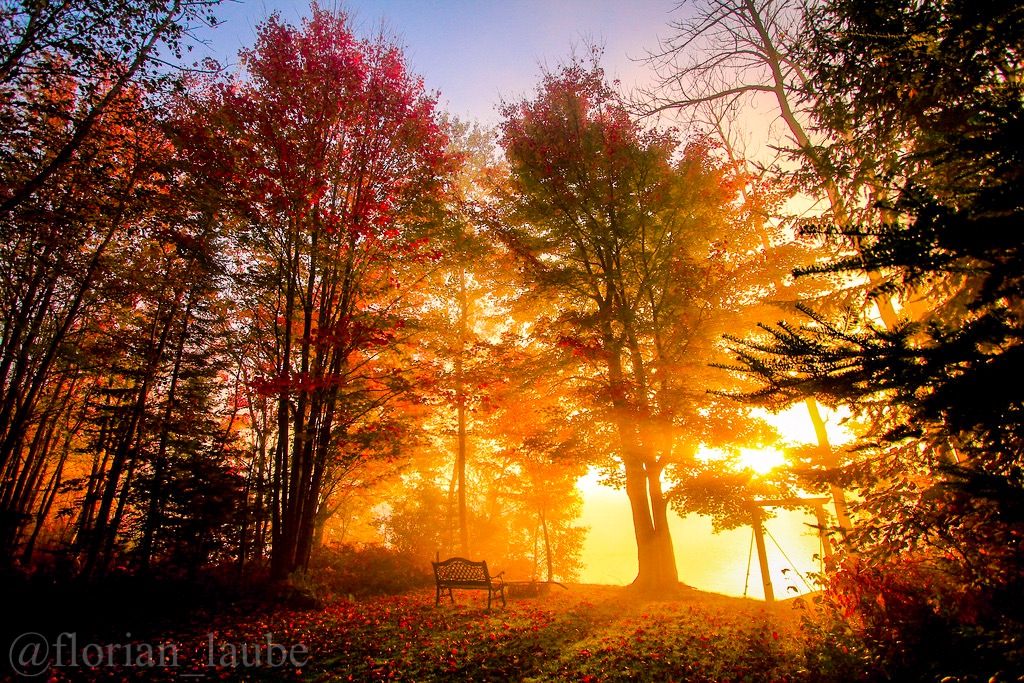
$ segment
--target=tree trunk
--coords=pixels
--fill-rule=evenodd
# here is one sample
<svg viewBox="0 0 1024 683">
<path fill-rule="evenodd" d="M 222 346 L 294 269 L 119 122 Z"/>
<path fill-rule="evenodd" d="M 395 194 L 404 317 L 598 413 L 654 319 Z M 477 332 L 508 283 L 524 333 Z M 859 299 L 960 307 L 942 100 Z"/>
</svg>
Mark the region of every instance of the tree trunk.
<svg viewBox="0 0 1024 683">
<path fill-rule="evenodd" d="M 818 409 L 817 403 L 813 397 L 804 400 L 815 430 L 820 454 L 819 461 L 827 470 L 833 469 L 837 466 L 836 458 L 832 452 L 824 422 Z M 844 490 L 837 484 L 830 482 L 829 487 L 833 499 L 838 526 L 842 537 L 843 543 L 847 550 L 851 550 L 849 535 L 853 529 L 852 522 L 850 518 Z"/>
<path fill-rule="evenodd" d="M 466 461 L 466 404 L 464 369 L 464 359 L 468 308 L 464 267 L 459 269 L 459 332 L 455 363 L 456 375 L 456 394 L 458 429 L 457 458 L 456 463 L 457 477 L 458 510 L 460 534 L 460 548 L 463 556 L 468 557 L 469 551 L 468 516 L 466 498 L 466 483 L 465 479 Z"/>
<path fill-rule="evenodd" d="M 546 581 L 550 582 L 553 581 L 553 560 L 548 527 L 544 508 L 542 506 L 540 515 L 543 534 L 547 575 Z"/>
<path fill-rule="evenodd" d="M 170 424 L 177 403 L 177 392 L 183 361 L 193 304 L 193 299 L 190 291 L 183 315 L 181 331 L 176 344 L 174 359 L 164 413 L 161 423 L 158 449 L 153 461 L 153 483 L 139 550 L 140 560 L 143 569 L 148 570 L 152 557 L 154 542 L 163 509 L 164 483 L 167 467 L 167 456 L 170 433 Z M 191 267 L 186 272 L 191 272 Z"/>
<path fill-rule="evenodd" d="M 629 499 L 637 547 L 638 573 L 632 585 L 645 591 L 659 591 L 672 590 L 678 587 L 678 575 L 673 545 L 667 519 L 667 503 L 661 494 L 660 469 L 652 465 L 653 459 L 641 456 L 642 446 L 637 439 L 635 422 L 618 411 L 619 416 L 617 420 L 622 450 L 626 482 L 626 492 Z"/>
<path fill-rule="evenodd" d="M 289 232 L 289 241 L 286 253 L 286 261 L 281 269 L 281 276 L 286 279 L 283 314 L 284 328 L 278 331 L 278 338 L 281 342 L 279 372 L 281 386 L 277 398 L 277 441 L 275 446 L 274 469 L 272 492 L 273 497 L 271 531 L 271 579 L 275 581 L 284 580 L 292 570 L 296 536 L 289 532 L 288 517 L 290 498 L 294 494 L 289 475 L 290 391 L 287 385 L 291 380 L 291 349 L 293 318 L 296 300 L 295 287 L 297 264 L 293 234 Z"/>
<path fill-rule="evenodd" d="M 63 445 L 58 461 L 48 483 L 43 492 L 43 500 L 35 516 L 35 523 L 31 534 L 22 552 L 21 560 L 24 566 L 30 566 L 38 538 L 45 522 L 48 517 L 62 480 L 63 470 L 70 448 L 70 434 L 68 434 Z"/>
<path fill-rule="evenodd" d="M 164 354 L 180 301 L 176 299 L 166 314 L 166 319 L 161 325 L 159 308 L 154 317 L 154 329 L 150 339 L 155 345 L 146 361 L 146 365 L 124 429 L 118 436 L 116 445 L 90 539 L 85 569 L 85 578 L 92 578 L 96 572 L 104 569 L 114 545 L 129 486 L 134 470 L 145 426 L 146 410 L 151 389 L 156 379 L 160 362 Z M 153 339 L 159 326 L 159 339 Z"/>
<path fill-rule="evenodd" d="M 632 464 L 626 464 L 626 489 L 630 502 L 638 555 L 638 573 L 632 585 L 644 591 L 661 592 L 677 588 L 679 583 L 673 543 L 668 525 L 667 501 L 660 497 L 660 473 L 648 470 L 641 461 L 634 459 Z M 651 494 L 656 492 L 658 497 L 651 499 Z"/>
<path fill-rule="evenodd" d="M 674 588 L 678 586 L 678 569 L 674 551 L 674 546 L 669 528 L 668 501 L 663 495 L 662 484 L 660 479 L 662 467 L 656 464 L 647 466 L 648 486 L 655 532 L 655 540 L 657 563 L 657 587 L 662 588 Z"/>
</svg>

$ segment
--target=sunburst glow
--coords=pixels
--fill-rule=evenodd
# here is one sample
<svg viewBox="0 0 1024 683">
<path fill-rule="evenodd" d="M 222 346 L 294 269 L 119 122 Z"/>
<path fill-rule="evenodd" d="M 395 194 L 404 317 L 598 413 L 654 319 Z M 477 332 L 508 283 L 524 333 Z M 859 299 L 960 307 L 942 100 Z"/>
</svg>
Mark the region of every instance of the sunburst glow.
<svg viewBox="0 0 1024 683">
<path fill-rule="evenodd" d="M 742 466 L 753 470 L 757 473 L 763 475 L 784 464 L 785 460 L 785 456 L 784 452 L 776 448 L 770 448 L 754 449 L 740 448 L 740 462 Z"/>
</svg>

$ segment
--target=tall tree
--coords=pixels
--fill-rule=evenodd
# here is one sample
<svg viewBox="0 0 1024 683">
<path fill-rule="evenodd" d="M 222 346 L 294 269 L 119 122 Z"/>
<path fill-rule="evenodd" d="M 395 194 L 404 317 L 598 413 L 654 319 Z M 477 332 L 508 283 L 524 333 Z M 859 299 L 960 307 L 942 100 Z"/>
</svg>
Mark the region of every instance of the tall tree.
<svg viewBox="0 0 1024 683">
<path fill-rule="evenodd" d="M 176 75 L 158 65 L 157 52 L 177 53 L 189 22 L 207 16 L 213 2 L 130 2 L 99 3 L 7 2 L 0 9 L 0 252 L 3 268 L 0 292 L 0 530 L 4 557 L 9 560 L 31 502 L 35 500 L 55 434 L 51 428 L 82 394 L 81 361 L 75 348 L 91 313 L 106 304 L 96 290 L 122 266 L 115 254 L 152 214 L 162 179 L 165 148 L 150 107 L 176 82 Z M 65 460 L 59 458 L 50 489 L 55 492 Z"/>
<path fill-rule="evenodd" d="M 810 109 L 813 103 L 808 97 L 808 79 L 813 66 L 805 50 L 809 27 L 806 15 L 807 4 L 794 0 L 696 0 L 688 5 L 688 15 L 669 24 L 673 32 L 648 58 L 659 76 L 659 89 L 645 93 L 647 101 L 641 105 L 647 114 L 678 110 L 703 123 L 712 123 L 720 108 L 744 110 L 767 100 L 768 109 L 767 136 L 782 138 L 790 155 L 803 162 L 808 172 L 802 179 L 813 193 L 823 195 L 835 220 L 842 223 L 864 207 L 858 196 L 869 177 L 850 167 L 839 168 L 829 152 L 829 137 L 815 128 Z"/>
<path fill-rule="evenodd" d="M 514 275 L 506 257 L 478 218 L 478 207 L 488 201 L 487 179 L 498 162 L 494 130 L 450 118 L 451 154 L 460 161 L 459 171 L 447 200 L 445 219 L 440 237 L 446 256 L 426 280 L 431 294 L 420 322 L 424 329 L 420 339 L 421 356 L 434 375 L 426 385 L 433 387 L 438 406 L 448 406 L 454 414 L 454 429 L 438 414 L 435 428 L 448 439 L 454 431 L 454 469 L 451 481 L 450 522 L 457 524 L 459 552 L 467 557 L 470 551 L 470 531 L 467 483 L 468 456 L 476 417 L 486 407 L 488 387 L 501 372 L 496 370 L 494 356 L 497 340 L 508 325 L 506 302 Z"/>
<path fill-rule="evenodd" d="M 0 486 L 3 492 L 5 550 L 11 551 L 25 513 L 13 492 L 40 457 L 45 460 L 49 453 L 36 447 L 55 414 L 46 403 L 59 394 L 93 361 L 84 357 L 76 347 L 89 347 L 90 318 L 108 316 L 119 306 L 103 290 L 122 276 L 130 283 L 131 264 L 140 262 L 131 241 L 143 242 L 167 225 L 163 217 L 157 218 L 168 158 L 168 147 L 138 90 L 128 90 L 109 106 L 105 116 L 79 148 L 73 161 L 61 167 L 56 183 L 41 189 L 7 216 L 1 227 L 10 238 L 4 241 L 3 322 L 0 334 Z M 75 82 L 68 81 L 57 87 L 22 92 L 23 96 L 51 103 L 55 112 L 75 106 Z M 66 127 L 65 119 L 57 115 L 35 122 L 38 135 L 26 137 L 25 143 L 42 148 L 50 131 Z M 139 293 L 126 285 L 119 294 L 130 298 Z"/>
<path fill-rule="evenodd" d="M 33 158 L 20 158 L 16 167 L 5 169 L 0 206 L 0 215 L 14 210 L 48 184 L 60 181 L 54 176 L 74 159 L 103 117 L 127 88 L 140 88 L 151 94 L 166 90 L 175 80 L 157 55 L 182 57 L 182 42 L 193 22 L 217 23 L 211 11 L 220 0 L 113 0 L 100 3 L 48 2 L 6 2 L 0 9 L 0 117 L 3 121 L 4 158 L 9 150 L 7 143 L 27 137 L 35 142 Z M 75 107 L 60 112 L 52 109 L 47 101 L 29 96 L 33 90 L 57 87 L 73 82 Z M 32 137 L 34 120 L 59 115 L 63 123 L 46 141 Z"/>
<path fill-rule="evenodd" d="M 213 86 L 194 123 L 191 145 L 197 166 L 241 221 L 233 237 L 238 255 L 234 286 L 249 339 L 253 381 L 276 403 L 275 444 L 272 453 L 272 574 L 279 579 L 307 565 L 324 483 L 338 462 L 359 455 L 346 445 L 368 429 L 388 430 L 382 407 L 406 389 L 406 379 L 386 358 L 403 323 L 398 302 L 407 296 L 414 259 L 426 257 L 422 231 L 447 175 L 446 139 L 421 80 L 411 74 L 400 49 L 383 36 L 365 40 L 356 38 L 346 14 L 314 8 L 300 30 L 273 16 L 260 27 L 255 48 L 242 54 L 246 80 Z"/>
<path fill-rule="evenodd" d="M 843 225 L 879 209 L 869 201 L 887 190 L 878 181 L 878 162 L 901 144 L 890 137 L 878 139 L 873 147 L 862 147 L 855 156 L 841 142 L 851 134 L 847 128 L 824 129 L 816 124 L 814 111 L 816 92 L 809 81 L 816 62 L 806 49 L 813 23 L 808 14 L 814 4 L 790 0 L 693 0 L 688 15 L 670 23 L 673 33 L 648 57 L 659 76 L 659 90 L 646 93 L 648 100 L 641 105 L 648 113 L 671 111 L 687 113 L 695 122 L 719 130 L 724 112 L 740 112 L 760 122 L 765 139 L 782 139 L 781 157 L 763 165 L 766 170 L 808 195 L 818 206 L 812 212 Z M 875 287 L 872 297 L 865 297 L 865 284 L 881 285 L 887 274 L 868 270 L 864 279 L 833 280 L 830 302 L 834 307 L 873 305 L 886 326 L 893 329 L 900 323 L 900 313 L 892 299 L 893 290 Z M 817 469 L 835 470 L 840 463 L 830 443 L 815 397 L 808 397 L 805 403 L 818 440 Z M 849 530 L 850 524 L 844 490 L 834 483 L 830 486 L 840 529 Z M 855 239 L 846 238 L 817 244 L 833 253 L 850 254 L 856 249 Z M 806 217 L 797 217 L 796 223 L 806 223 Z"/>
<path fill-rule="evenodd" d="M 550 294 L 553 313 L 540 322 L 549 338 L 582 361 L 578 367 L 595 390 L 590 407 L 613 427 L 622 469 L 622 481 L 631 504 L 639 564 L 637 587 L 666 588 L 677 584 L 675 558 L 668 523 L 668 501 L 661 476 L 670 463 L 692 459 L 700 442 L 722 437 L 728 417 L 709 402 L 707 390 L 715 386 L 705 366 L 715 354 L 715 339 L 732 313 L 754 299 L 748 289 L 771 265 L 754 259 L 739 267 L 745 256 L 756 254 L 761 240 L 737 209 L 739 177 L 702 142 L 689 145 L 674 159 L 677 143 L 670 133 L 642 130 L 608 86 L 596 60 L 589 66 L 576 60 L 554 73 L 545 73 L 534 99 L 505 105 L 501 141 L 510 165 L 512 194 L 506 220 L 523 228 L 508 231 L 507 241 L 522 257 L 540 286 Z"/>
<path fill-rule="evenodd" d="M 1022 127 L 1021 55 L 1024 48 L 1024 12 L 1015 4 L 966 5 L 955 2 L 887 2 L 868 5 L 840 0 L 826 3 L 815 16 L 813 87 L 821 93 L 815 113 L 826 130 L 849 131 L 847 154 L 862 157 L 882 139 L 902 139 L 894 159 L 876 165 L 878 179 L 886 186 L 875 220 L 821 227 L 820 231 L 856 238 L 857 254 L 810 269 L 846 273 L 874 269 L 892 274 L 885 291 L 930 293 L 929 309 L 920 322 L 885 330 L 859 320 L 838 319 L 808 308 L 809 323 L 774 327 L 766 339 L 738 348 L 741 366 L 767 380 L 756 401 L 792 401 L 813 394 L 850 405 L 869 420 L 873 428 L 860 446 L 873 456 L 851 473 L 864 488 L 861 537 L 865 552 L 874 558 L 913 555 L 969 589 L 976 599 L 972 611 L 955 617 L 993 625 L 993 652 L 1004 652 L 999 633 L 1020 628 L 1021 552 L 1017 539 L 1024 530 L 1021 500 L 1022 449 L 1021 391 L 1018 383 L 1004 381 L 1021 373 L 1021 293 L 1024 282 L 1017 225 L 1024 213 L 1020 148 L 1014 141 Z"/>
</svg>

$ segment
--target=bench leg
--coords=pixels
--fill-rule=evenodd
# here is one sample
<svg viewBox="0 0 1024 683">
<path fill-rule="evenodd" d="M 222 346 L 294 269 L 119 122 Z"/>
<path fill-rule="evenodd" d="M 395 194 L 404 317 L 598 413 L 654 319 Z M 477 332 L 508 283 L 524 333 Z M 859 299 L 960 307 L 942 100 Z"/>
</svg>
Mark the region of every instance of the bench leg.
<svg viewBox="0 0 1024 683">
<path fill-rule="evenodd" d="M 506 606 L 504 591 L 504 585 L 503 585 L 496 588 L 492 587 L 488 588 L 488 604 L 487 609 L 490 610 L 491 609 L 492 601 L 493 596 L 497 595 L 501 598 L 503 607 Z"/>
<path fill-rule="evenodd" d="M 436 589 L 436 594 L 435 607 L 439 606 L 443 590 L 441 586 L 437 584 Z M 452 592 L 452 590 L 449 586 L 446 590 L 451 601 L 454 605 L 454 598 Z"/>
</svg>

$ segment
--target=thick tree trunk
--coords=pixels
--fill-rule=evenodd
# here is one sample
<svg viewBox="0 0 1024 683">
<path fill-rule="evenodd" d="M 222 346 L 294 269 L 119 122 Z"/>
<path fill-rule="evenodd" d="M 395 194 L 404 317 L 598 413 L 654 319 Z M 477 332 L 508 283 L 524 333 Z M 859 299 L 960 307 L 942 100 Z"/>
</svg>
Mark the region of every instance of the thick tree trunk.
<svg viewBox="0 0 1024 683">
<path fill-rule="evenodd" d="M 660 485 L 660 470 L 657 466 L 651 435 L 645 440 L 645 426 L 640 422 L 648 418 L 643 363 L 634 339 L 628 361 L 634 375 L 633 379 L 640 387 L 642 406 L 632 404 L 628 398 L 630 390 L 623 367 L 623 342 L 615 336 L 611 324 L 610 305 L 616 298 L 616 288 L 609 285 L 608 294 L 604 299 L 605 323 L 602 330 L 602 345 L 605 351 L 614 422 L 619 438 L 619 450 L 622 458 L 625 476 L 625 487 L 630 506 L 637 549 L 638 573 L 632 585 L 644 591 L 660 591 L 673 590 L 679 586 L 673 547 Z"/>
<path fill-rule="evenodd" d="M 633 585 L 644 591 L 661 592 L 675 590 L 678 586 L 678 574 L 671 535 L 668 524 L 667 503 L 663 495 L 661 481 L 662 466 L 658 462 L 655 443 L 659 435 L 653 424 L 647 393 L 647 371 L 636 337 L 630 333 L 626 341 L 629 352 L 629 364 L 636 393 L 635 405 L 629 405 L 625 400 L 622 361 L 619 353 L 611 353 L 610 372 L 613 388 L 613 401 L 617 401 L 618 427 L 625 465 L 627 494 L 630 500 L 638 552 L 638 573 Z"/>
<path fill-rule="evenodd" d="M 308 484 L 302 518 L 299 524 L 299 533 L 296 556 L 296 569 L 307 570 L 316 539 L 317 521 L 321 518 L 322 507 L 325 502 L 322 498 L 324 477 L 327 469 L 327 459 L 332 439 L 332 421 L 333 401 L 322 402 L 324 397 L 320 396 L 314 402 L 314 411 L 317 417 L 315 421 L 315 438 L 311 439 L 309 456 L 312 464 L 312 469 Z"/>
<path fill-rule="evenodd" d="M 668 503 L 663 494 L 661 479 L 662 468 L 657 465 L 647 467 L 648 489 L 651 501 L 652 516 L 655 530 L 656 578 L 656 583 L 659 588 L 674 588 L 678 586 L 678 569 L 674 551 L 674 546 L 669 528 Z"/>
<path fill-rule="evenodd" d="M 617 420 L 626 480 L 626 492 L 629 499 L 637 547 L 638 573 L 632 585 L 646 591 L 658 591 L 673 590 L 678 587 L 678 575 L 671 536 L 668 525 L 667 504 L 661 493 L 660 470 L 654 463 L 654 458 L 643 456 L 644 445 L 637 438 L 635 420 L 630 419 L 621 409 Z"/>
<path fill-rule="evenodd" d="M 626 465 L 626 490 L 629 497 L 637 546 L 638 572 L 632 585 L 644 591 L 664 592 L 678 587 L 678 574 L 667 514 L 667 501 L 660 497 L 660 473 L 653 471 L 649 473 L 641 461 L 636 460 L 631 464 Z M 653 492 L 658 492 L 657 498 L 650 498 Z"/>
</svg>

